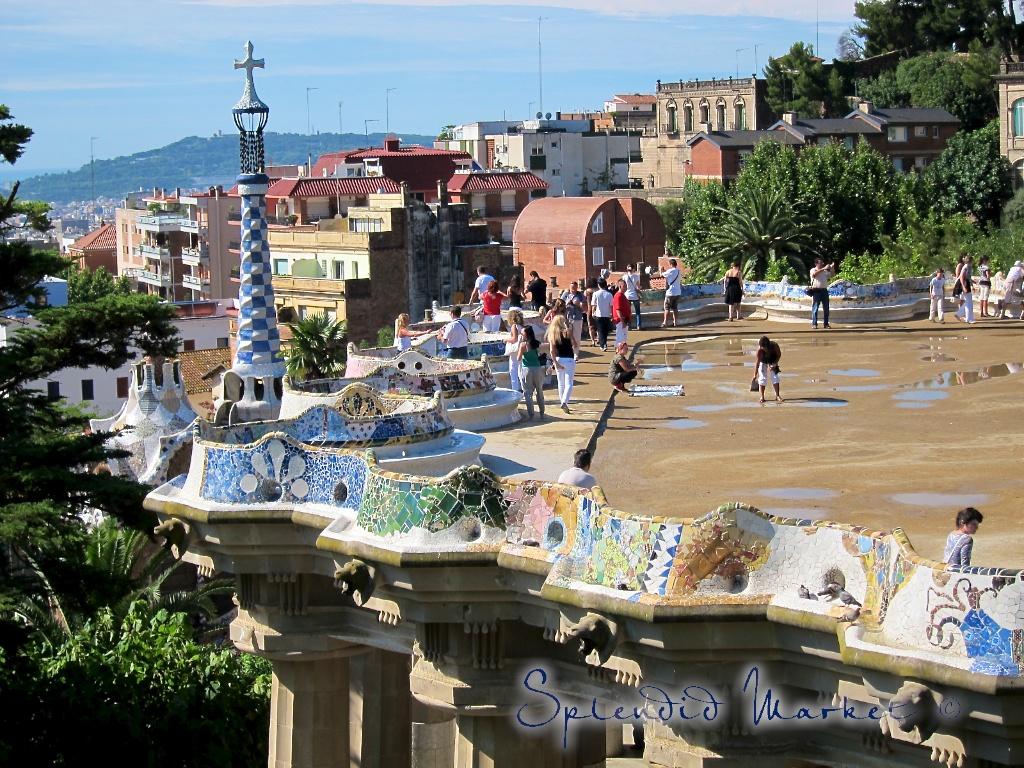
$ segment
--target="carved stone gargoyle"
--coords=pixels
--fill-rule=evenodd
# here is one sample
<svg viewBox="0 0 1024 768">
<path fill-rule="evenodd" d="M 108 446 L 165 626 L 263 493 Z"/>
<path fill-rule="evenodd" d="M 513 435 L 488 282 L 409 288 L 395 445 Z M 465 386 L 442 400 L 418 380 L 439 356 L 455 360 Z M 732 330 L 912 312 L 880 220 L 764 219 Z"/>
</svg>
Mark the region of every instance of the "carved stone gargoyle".
<svg viewBox="0 0 1024 768">
<path fill-rule="evenodd" d="M 601 664 L 605 663 L 610 657 L 615 647 L 617 639 L 617 627 L 616 623 L 598 614 L 588 613 L 579 621 L 565 628 L 562 642 L 566 644 L 573 640 L 579 640 L 578 651 L 580 658 L 586 661 L 591 654 L 595 652 Z"/>
<path fill-rule="evenodd" d="M 336 569 L 334 575 L 334 586 L 343 593 L 351 595 L 354 603 L 358 606 L 362 606 L 371 597 L 375 584 L 375 570 L 366 563 L 358 559 L 352 559 Z"/>
<path fill-rule="evenodd" d="M 168 549 L 176 560 L 180 560 L 186 549 L 186 543 L 189 537 L 190 529 L 188 525 L 180 519 L 171 517 L 162 522 L 153 529 L 153 535 L 164 538 L 164 547 Z"/>
<path fill-rule="evenodd" d="M 938 728 L 939 718 L 939 708 L 935 693 L 925 686 L 918 683 L 905 682 L 890 701 L 886 715 L 879 724 L 884 733 L 911 743 L 922 743 L 931 737 Z"/>
</svg>

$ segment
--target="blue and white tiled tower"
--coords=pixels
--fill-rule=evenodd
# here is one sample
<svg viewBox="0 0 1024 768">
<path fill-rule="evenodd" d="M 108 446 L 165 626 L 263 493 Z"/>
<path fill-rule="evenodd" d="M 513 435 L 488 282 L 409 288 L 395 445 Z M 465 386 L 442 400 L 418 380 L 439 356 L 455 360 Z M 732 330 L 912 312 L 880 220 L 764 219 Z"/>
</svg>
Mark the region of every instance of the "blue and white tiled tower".
<svg viewBox="0 0 1024 768">
<path fill-rule="evenodd" d="M 242 97 L 232 110 L 235 123 L 240 133 L 240 174 L 236 179 L 241 200 L 241 255 L 237 346 L 234 363 L 224 382 L 225 401 L 218 413 L 218 420 L 233 423 L 278 418 L 285 364 L 281 353 L 274 298 L 266 216 L 266 193 L 270 182 L 266 174 L 263 135 L 270 109 L 256 94 L 252 69 L 264 67 L 264 59 L 252 59 L 252 42 L 246 42 L 246 59 L 234 63 L 235 69 L 246 69 L 246 82 Z"/>
</svg>

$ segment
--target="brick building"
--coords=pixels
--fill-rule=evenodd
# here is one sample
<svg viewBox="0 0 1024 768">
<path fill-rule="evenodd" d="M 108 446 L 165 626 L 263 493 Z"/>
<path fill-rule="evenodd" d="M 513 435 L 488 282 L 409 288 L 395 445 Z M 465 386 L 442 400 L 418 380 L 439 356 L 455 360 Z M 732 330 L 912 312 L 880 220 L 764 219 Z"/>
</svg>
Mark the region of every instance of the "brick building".
<svg viewBox="0 0 1024 768">
<path fill-rule="evenodd" d="M 351 207 L 365 206 L 371 194 L 396 193 L 400 190 L 398 183 L 386 176 L 358 177 L 337 177 L 283 178 L 271 183 L 267 193 L 268 222 L 276 224 L 310 224 L 325 218 L 332 218 L 339 214 L 344 216 Z"/>
<path fill-rule="evenodd" d="M 492 238 L 503 243 L 511 243 L 515 223 L 522 210 L 534 199 L 546 196 L 549 185 L 545 181 L 529 171 L 514 171 L 492 170 L 490 171 L 458 171 L 447 181 L 447 189 L 453 203 L 468 203 L 474 217 L 484 221 Z"/>
<path fill-rule="evenodd" d="M 567 287 L 572 280 L 583 280 L 599 277 L 602 271 L 622 272 L 628 263 L 655 269 L 665 247 L 665 229 L 659 213 L 651 204 L 642 199 L 625 197 L 598 197 L 584 198 L 552 197 L 533 201 L 523 212 L 516 223 L 513 250 L 515 259 L 526 274 L 534 270 L 549 282 L 550 287 Z"/>
<path fill-rule="evenodd" d="M 76 262 L 79 268 L 92 270 L 99 269 L 104 269 L 112 275 L 117 275 L 117 250 L 116 227 L 109 223 L 105 223 L 96 229 L 91 231 L 74 241 L 67 249 L 67 256 Z"/>
<path fill-rule="evenodd" d="M 1000 125 L 1000 152 L 1012 165 L 1014 190 L 1024 184 L 1024 62 L 1003 58 L 1000 63 L 999 72 L 995 77 L 998 88 L 998 110 Z"/>
</svg>

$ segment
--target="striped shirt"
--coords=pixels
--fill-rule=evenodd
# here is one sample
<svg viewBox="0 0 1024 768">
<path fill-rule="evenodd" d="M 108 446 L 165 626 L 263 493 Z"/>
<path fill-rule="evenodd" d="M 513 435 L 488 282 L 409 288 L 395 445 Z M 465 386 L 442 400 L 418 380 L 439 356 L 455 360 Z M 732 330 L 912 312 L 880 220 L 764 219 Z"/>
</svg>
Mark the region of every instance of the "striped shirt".
<svg viewBox="0 0 1024 768">
<path fill-rule="evenodd" d="M 948 535 L 944 551 L 943 559 L 947 564 L 955 566 L 969 566 L 971 562 L 971 558 L 973 545 L 973 536 L 959 531 L 954 531 Z"/>
</svg>

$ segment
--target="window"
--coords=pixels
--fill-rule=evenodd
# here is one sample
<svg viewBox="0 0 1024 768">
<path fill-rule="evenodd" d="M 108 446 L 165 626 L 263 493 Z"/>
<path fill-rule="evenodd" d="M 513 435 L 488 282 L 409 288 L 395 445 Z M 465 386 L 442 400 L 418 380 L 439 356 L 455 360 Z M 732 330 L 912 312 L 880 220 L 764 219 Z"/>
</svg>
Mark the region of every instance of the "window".
<svg viewBox="0 0 1024 768">
<path fill-rule="evenodd" d="M 556 247 L 554 250 L 554 266 L 564 266 L 565 261 L 564 258 L 564 248 Z"/>
<path fill-rule="evenodd" d="M 745 104 L 742 102 L 737 102 L 734 106 L 734 126 L 735 130 L 746 130 L 745 117 Z"/>
<path fill-rule="evenodd" d="M 720 131 L 726 130 L 726 108 L 724 103 L 721 102 L 717 104 L 716 111 L 716 129 Z"/>
<path fill-rule="evenodd" d="M 51 382 L 47 382 L 47 395 L 50 400 L 58 400 L 60 397 L 60 387 L 59 382 L 49 381 Z"/>
<path fill-rule="evenodd" d="M 670 133 L 674 133 L 678 132 L 677 110 L 674 102 L 669 102 L 666 108 L 667 112 L 667 131 Z"/>
<path fill-rule="evenodd" d="M 900 171 L 904 171 L 904 159 L 901 157 L 893 157 L 892 160 L 894 166 L 896 170 Z"/>
<path fill-rule="evenodd" d="M 705 102 L 700 105 L 700 123 L 705 124 L 710 124 L 710 117 L 709 106 L 707 102 Z"/>
<path fill-rule="evenodd" d="M 116 382 L 116 396 L 120 399 L 128 398 L 129 384 L 129 377 L 117 377 Z"/>
<path fill-rule="evenodd" d="M 918 138 L 926 138 L 928 134 L 927 126 L 914 126 L 914 136 Z"/>
<path fill-rule="evenodd" d="M 546 157 L 542 154 L 532 154 L 529 161 L 530 170 L 546 170 Z"/>
<path fill-rule="evenodd" d="M 349 218 L 349 231 L 362 233 L 371 232 L 379 232 L 383 231 L 383 219 L 375 218 Z"/>
<path fill-rule="evenodd" d="M 273 259 L 273 275 L 282 275 L 284 276 L 288 275 L 288 259 Z"/>
<path fill-rule="evenodd" d="M 90 401 L 94 400 L 94 383 L 92 379 L 84 379 L 81 381 L 82 401 Z"/>
<path fill-rule="evenodd" d="M 553 148 L 558 148 L 558 142 L 556 141 L 552 141 L 550 145 L 552 149 Z"/>
<path fill-rule="evenodd" d="M 888 127 L 888 142 L 906 142 L 908 139 L 908 130 L 906 126 Z"/>
<path fill-rule="evenodd" d="M 933 126 L 932 129 L 932 138 L 934 139 L 938 139 L 939 137 L 939 127 L 937 126 Z"/>
<path fill-rule="evenodd" d="M 216 344 L 217 348 L 227 348 L 229 345 L 229 337 L 217 337 Z"/>
<path fill-rule="evenodd" d="M 353 279 L 359 279 L 359 267 L 358 262 L 352 262 L 352 275 Z"/>
<path fill-rule="evenodd" d="M 603 247 L 596 246 L 592 248 L 592 263 L 596 266 L 600 266 L 604 264 L 604 251 Z"/>
<path fill-rule="evenodd" d="M 195 340 L 183 340 L 183 351 L 189 352 L 190 351 L 195 351 Z"/>
<path fill-rule="evenodd" d="M 845 148 L 852 151 L 854 148 L 854 138 L 851 136 L 846 136 L 843 140 L 843 144 Z"/>
<path fill-rule="evenodd" d="M 335 280 L 344 280 L 345 273 L 344 268 L 344 261 L 333 261 L 333 276 Z"/>
<path fill-rule="evenodd" d="M 1024 136 L 1024 97 L 1014 101 L 1011 107 L 1013 136 L 1020 137 Z"/>
<path fill-rule="evenodd" d="M 924 156 L 917 156 L 914 160 L 914 167 L 917 169 L 923 169 L 927 167 L 928 163 L 928 159 Z"/>
<path fill-rule="evenodd" d="M 693 110 L 692 105 L 686 104 L 683 111 L 684 119 L 684 132 L 693 132 Z"/>
<path fill-rule="evenodd" d="M 557 169 L 552 169 L 551 174 L 556 177 L 560 176 L 560 169 L 555 168 Z"/>
<path fill-rule="evenodd" d="M 603 234 L 603 212 L 597 214 L 592 221 L 591 230 L 593 234 Z"/>
<path fill-rule="evenodd" d="M 1024 182 L 1024 160 L 1020 160 L 1013 165 L 1012 172 L 1012 177 L 1013 187 L 1015 190 L 1020 188 Z"/>
<path fill-rule="evenodd" d="M 513 191 L 509 192 L 501 192 L 501 211 L 504 213 L 514 213 L 516 210 L 516 193 Z"/>
</svg>

